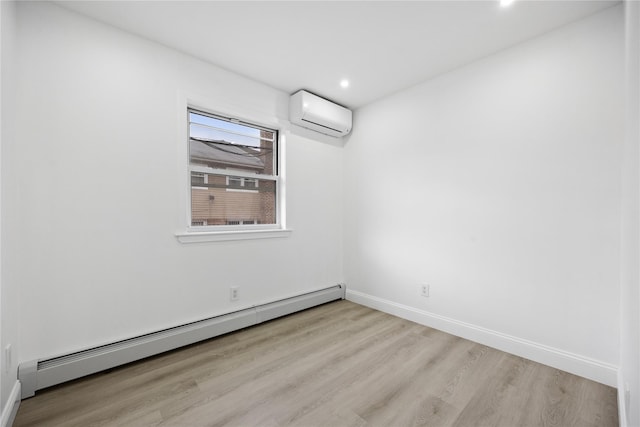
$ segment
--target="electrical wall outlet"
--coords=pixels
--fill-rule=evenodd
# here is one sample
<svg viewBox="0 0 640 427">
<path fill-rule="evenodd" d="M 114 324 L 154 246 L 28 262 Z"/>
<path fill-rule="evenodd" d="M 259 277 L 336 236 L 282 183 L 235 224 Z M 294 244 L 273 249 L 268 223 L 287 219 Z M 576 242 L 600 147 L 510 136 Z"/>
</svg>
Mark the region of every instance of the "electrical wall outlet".
<svg viewBox="0 0 640 427">
<path fill-rule="evenodd" d="M 421 296 L 426 297 L 428 298 L 430 293 L 430 285 L 428 284 L 421 284 L 420 287 L 420 292 Z"/>
<path fill-rule="evenodd" d="M 239 288 L 237 287 L 231 287 L 230 290 L 230 300 L 233 301 L 238 300 L 239 298 Z"/>
</svg>

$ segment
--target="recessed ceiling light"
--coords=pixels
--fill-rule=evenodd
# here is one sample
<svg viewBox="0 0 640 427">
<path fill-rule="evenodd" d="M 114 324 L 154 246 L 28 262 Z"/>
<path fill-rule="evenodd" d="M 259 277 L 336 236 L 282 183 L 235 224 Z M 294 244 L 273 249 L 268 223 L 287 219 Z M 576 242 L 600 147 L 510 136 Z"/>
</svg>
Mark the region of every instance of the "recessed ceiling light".
<svg viewBox="0 0 640 427">
<path fill-rule="evenodd" d="M 513 0 L 500 0 L 500 6 L 503 7 L 507 7 L 513 3 L 515 1 Z"/>
<path fill-rule="evenodd" d="M 350 84 L 348 80 L 346 79 L 344 79 L 340 81 L 340 86 L 345 89 L 349 87 Z"/>
</svg>

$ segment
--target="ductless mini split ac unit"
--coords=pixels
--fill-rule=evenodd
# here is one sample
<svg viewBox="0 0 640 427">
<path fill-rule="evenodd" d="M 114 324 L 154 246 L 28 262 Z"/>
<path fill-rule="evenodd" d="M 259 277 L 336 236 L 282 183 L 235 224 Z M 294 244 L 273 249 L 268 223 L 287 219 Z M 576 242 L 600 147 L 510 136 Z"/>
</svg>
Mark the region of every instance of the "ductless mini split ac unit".
<svg viewBox="0 0 640 427">
<path fill-rule="evenodd" d="M 325 99 L 304 90 L 301 90 L 290 96 L 289 111 L 289 118 L 291 123 L 334 137 L 338 137 L 346 135 L 351 131 L 352 125 L 352 111 Z"/>
</svg>

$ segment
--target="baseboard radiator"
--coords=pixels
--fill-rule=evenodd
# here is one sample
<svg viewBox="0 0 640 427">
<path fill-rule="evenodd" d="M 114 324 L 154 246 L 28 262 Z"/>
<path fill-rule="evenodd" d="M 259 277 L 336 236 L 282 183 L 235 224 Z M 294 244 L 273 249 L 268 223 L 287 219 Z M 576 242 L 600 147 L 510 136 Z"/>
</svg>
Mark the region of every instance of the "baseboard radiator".
<svg viewBox="0 0 640 427">
<path fill-rule="evenodd" d="M 34 396 L 35 392 L 48 387 L 122 365 L 148 357 L 264 322 L 299 311 L 332 301 L 345 298 L 346 287 L 343 283 L 336 286 L 218 316 L 105 345 L 47 359 L 38 359 L 19 364 L 18 375 L 22 388 L 22 399 Z"/>
</svg>

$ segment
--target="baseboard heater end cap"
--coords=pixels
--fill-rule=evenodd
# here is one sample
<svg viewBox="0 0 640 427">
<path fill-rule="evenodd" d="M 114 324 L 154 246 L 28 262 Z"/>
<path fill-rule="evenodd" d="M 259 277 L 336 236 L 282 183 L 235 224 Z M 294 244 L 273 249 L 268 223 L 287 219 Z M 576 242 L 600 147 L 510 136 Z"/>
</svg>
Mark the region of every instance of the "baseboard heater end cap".
<svg viewBox="0 0 640 427">
<path fill-rule="evenodd" d="M 344 293 L 341 285 L 330 288 L 299 296 L 284 300 L 266 304 L 256 307 L 257 323 L 265 322 L 289 314 L 343 298 Z"/>
<path fill-rule="evenodd" d="M 21 384 L 21 398 L 24 399 L 34 396 L 37 389 L 37 373 L 38 359 L 31 361 L 20 363 L 18 367 L 18 379 Z"/>
</svg>

